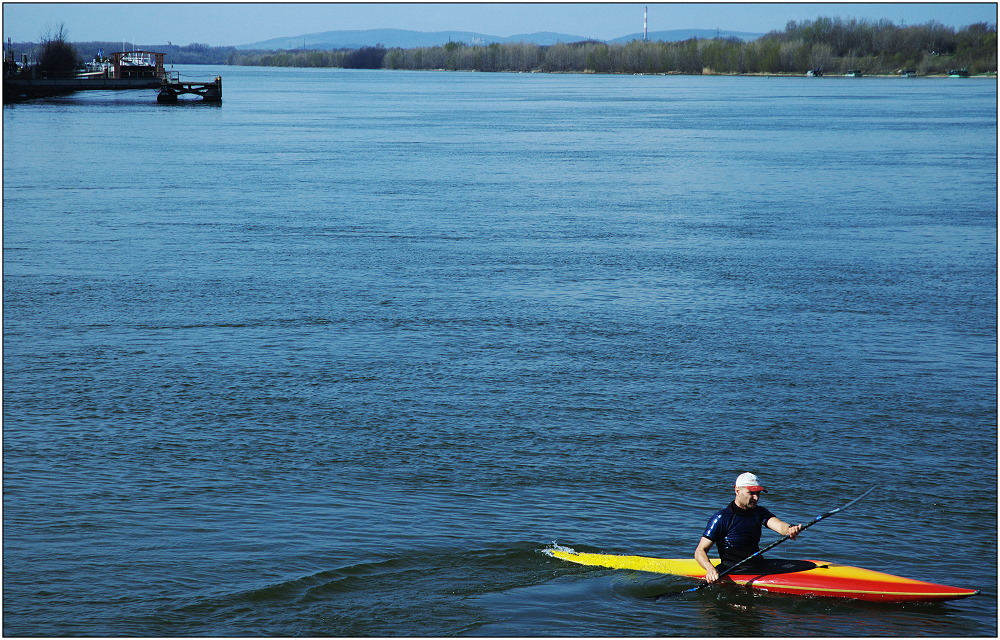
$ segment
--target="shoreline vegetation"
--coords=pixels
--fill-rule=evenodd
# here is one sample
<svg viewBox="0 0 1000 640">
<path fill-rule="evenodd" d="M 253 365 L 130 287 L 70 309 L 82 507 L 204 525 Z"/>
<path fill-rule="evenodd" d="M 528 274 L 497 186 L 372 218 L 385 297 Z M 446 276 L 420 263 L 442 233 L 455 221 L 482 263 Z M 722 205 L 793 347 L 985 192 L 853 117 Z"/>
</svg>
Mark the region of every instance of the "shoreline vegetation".
<svg viewBox="0 0 1000 640">
<path fill-rule="evenodd" d="M 886 20 L 876 22 L 822 18 L 813 21 L 789 22 L 783 31 L 770 33 L 751 41 L 729 38 L 697 39 L 675 42 L 633 40 L 625 45 L 591 41 L 542 46 L 528 43 L 477 45 L 453 42 L 440 46 L 405 49 L 377 46 L 335 50 L 231 51 L 226 60 L 226 65 L 371 69 L 672 75 L 803 75 L 812 70 L 827 75 L 860 75 L 891 76 L 903 74 L 927 76 L 950 74 L 958 69 L 970 75 L 997 75 L 997 27 L 981 22 L 958 30 L 934 22 L 922 25 L 898 26 Z"/>
<path fill-rule="evenodd" d="M 184 64 L 318 68 L 471 71 L 490 72 L 679 75 L 798 76 L 806 75 L 923 76 L 959 75 L 997 77 L 997 26 L 981 22 L 957 29 L 933 22 L 920 25 L 898 26 L 887 20 L 875 21 L 822 18 L 809 21 L 789 21 L 783 31 L 774 31 L 754 40 L 731 38 L 697 38 L 674 42 L 634 40 L 623 44 L 590 40 L 550 45 L 526 43 L 497 43 L 484 45 L 449 42 L 440 46 L 405 48 L 377 45 L 351 49 L 244 50 L 194 43 L 187 45 L 146 45 L 139 48 L 165 53 L 170 64 Z M 72 45 L 80 52 L 115 51 L 122 43 L 82 42 Z M 18 50 L 33 51 L 36 60 L 50 43 L 44 38 L 42 44 L 16 43 Z M 59 36 L 64 40 L 66 31 L 60 27 Z"/>
</svg>

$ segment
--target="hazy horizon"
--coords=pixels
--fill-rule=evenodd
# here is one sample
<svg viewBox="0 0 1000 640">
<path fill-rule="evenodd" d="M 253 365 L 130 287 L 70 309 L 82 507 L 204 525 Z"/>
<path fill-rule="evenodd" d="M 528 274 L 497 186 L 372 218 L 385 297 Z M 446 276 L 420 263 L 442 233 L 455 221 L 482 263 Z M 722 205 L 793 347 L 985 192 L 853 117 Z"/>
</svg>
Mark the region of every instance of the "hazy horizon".
<svg viewBox="0 0 1000 640">
<path fill-rule="evenodd" d="M 671 3 L 667 4 L 617 3 L 589 4 L 507 3 L 478 4 L 410 3 L 120 3 L 9 3 L 3 5 L 3 37 L 19 42 L 36 41 L 62 24 L 70 41 L 118 41 L 151 44 L 172 43 L 182 45 L 196 42 L 216 46 L 233 46 L 271 39 L 340 30 L 401 29 L 420 31 L 464 31 L 503 36 L 540 32 L 555 32 L 607 40 L 643 31 L 644 7 L 648 7 L 649 32 L 679 29 L 716 29 L 760 33 L 783 29 L 789 20 L 803 21 L 822 17 L 875 20 L 886 19 L 898 24 L 921 24 L 933 21 L 957 28 L 980 22 L 997 23 L 995 3 Z"/>
</svg>

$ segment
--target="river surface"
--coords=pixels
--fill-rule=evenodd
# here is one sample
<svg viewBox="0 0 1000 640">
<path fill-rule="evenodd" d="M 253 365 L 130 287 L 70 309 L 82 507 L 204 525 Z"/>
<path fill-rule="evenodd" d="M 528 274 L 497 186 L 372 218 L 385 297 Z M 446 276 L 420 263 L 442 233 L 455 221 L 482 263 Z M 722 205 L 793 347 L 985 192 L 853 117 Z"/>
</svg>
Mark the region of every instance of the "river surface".
<svg viewBox="0 0 1000 640">
<path fill-rule="evenodd" d="M 5 636 L 992 636 L 997 633 L 996 81 L 977 79 L 664 77 L 182 67 L 185 76 L 223 75 L 224 104 L 157 105 L 153 91 L 83 93 L 3 107 L 4 631 Z M 771 487 L 761 502 L 783 519 L 803 523 L 876 486 L 867 498 L 771 552 L 772 557 L 823 559 L 983 591 L 972 598 L 936 605 L 874 605 L 707 589 L 659 603 L 649 596 L 692 586 L 687 578 L 579 567 L 542 554 L 553 543 L 590 551 L 689 558 L 711 513 L 728 503 L 736 475 L 756 471 Z"/>
</svg>

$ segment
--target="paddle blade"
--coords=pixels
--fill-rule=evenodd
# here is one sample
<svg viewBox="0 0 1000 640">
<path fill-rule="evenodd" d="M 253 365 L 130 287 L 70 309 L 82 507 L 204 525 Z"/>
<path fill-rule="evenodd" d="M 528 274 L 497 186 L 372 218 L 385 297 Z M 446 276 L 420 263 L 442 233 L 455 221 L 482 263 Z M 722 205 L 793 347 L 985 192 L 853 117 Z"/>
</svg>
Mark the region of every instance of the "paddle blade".
<svg viewBox="0 0 1000 640">
<path fill-rule="evenodd" d="M 696 592 L 709 585 L 707 582 L 700 585 L 680 591 L 664 593 L 655 597 L 655 602 L 660 602 L 672 599 L 682 595 Z"/>
</svg>

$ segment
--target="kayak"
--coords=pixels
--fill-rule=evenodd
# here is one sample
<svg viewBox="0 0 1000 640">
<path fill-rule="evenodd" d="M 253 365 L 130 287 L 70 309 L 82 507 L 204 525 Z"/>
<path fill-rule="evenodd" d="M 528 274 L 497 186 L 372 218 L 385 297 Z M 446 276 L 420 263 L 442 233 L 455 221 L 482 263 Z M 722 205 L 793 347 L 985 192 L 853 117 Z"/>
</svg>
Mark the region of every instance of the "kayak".
<svg viewBox="0 0 1000 640">
<path fill-rule="evenodd" d="M 770 593 L 811 597 L 831 597 L 884 603 L 935 602 L 951 600 L 976 595 L 979 591 L 931 583 L 860 568 L 817 560 L 770 560 L 763 560 L 749 569 L 723 576 L 719 582 L 737 585 Z M 571 549 L 559 547 L 543 550 L 549 556 L 583 565 L 703 578 L 705 570 L 693 559 L 672 559 L 577 552 Z"/>
</svg>

